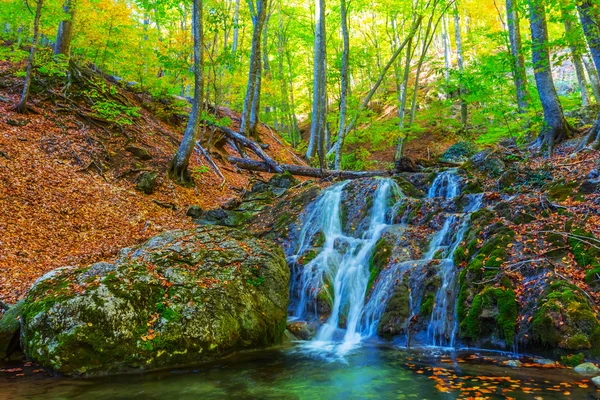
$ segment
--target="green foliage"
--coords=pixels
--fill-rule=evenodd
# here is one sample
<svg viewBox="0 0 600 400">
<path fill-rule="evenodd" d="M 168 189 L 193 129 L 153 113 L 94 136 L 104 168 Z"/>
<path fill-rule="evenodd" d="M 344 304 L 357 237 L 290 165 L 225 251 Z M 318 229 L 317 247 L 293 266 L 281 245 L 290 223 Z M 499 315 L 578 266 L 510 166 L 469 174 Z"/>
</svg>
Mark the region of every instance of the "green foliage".
<svg viewBox="0 0 600 400">
<path fill-rule="evenodd" d="M 11 44 L 13 45 L 0 46 L 0 60 L 6 60 L 11 62 L 18 63 L 24 61 L 28 58 L 29 53 L 19 48 L 16 44 Z"/>
<path fill-rule="evenodd" d="M 560 362 L 565 366 L 574 367 L 584 362 L 585 357 L 583 353 L 578 353 L 580 354 L 570 354 L 565 356 L 561 356 Z"/>
</svg>

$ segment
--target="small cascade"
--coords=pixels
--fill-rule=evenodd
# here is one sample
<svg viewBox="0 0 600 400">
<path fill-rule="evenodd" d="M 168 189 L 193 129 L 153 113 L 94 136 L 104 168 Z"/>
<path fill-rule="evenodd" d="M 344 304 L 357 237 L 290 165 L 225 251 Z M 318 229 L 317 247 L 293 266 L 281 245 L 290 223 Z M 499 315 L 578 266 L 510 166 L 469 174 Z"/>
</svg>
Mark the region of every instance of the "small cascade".
<svg viewBox="0 0 600 400">
<path fill-rule="evenodd" d="M 456 310 L 458 272 L 454 263 L 453 256 L 455 251 L 463 240 L 464 236 L 470 225 L 470 215 L 481 208 L 483 195 L 473 195 L 465 210 L 465 214 L 461 216 L 452 215 L 447 218 L 442 229 L 433 240 L 428 255 L 435 255 L 441 251 L 439 258 L 439 269 L 438 276 L 442 283 L 436 294 L 430 321 L 427 328 L 427 335 L 430 346 L 455 348 L 455 340 L 458 328 Z M 438 248 L 433 247 L 440 243 Z M 454 231 L 450 231 L 451 226 Z M 448 315 L 449 311 L 453 314 Z"/>
<path fill-rule="evenodd" d="M 377 187 L 373 195 L 371 208 L 367 216 L 367 227 L 364 231 L 351 234 L 344 234 L 342 220 L 342 193 L 347 183 L 339 184 L 325 190 L 305 219 L 295 254 L 288 259 L 292 264 L 308 252 L 316 237 L 321 235 L 324 240 L 322 248 L 315 258 L 302 267 L 301 275 L 292 283 L 292 295 L 299 294 L 299 300 L 293 305 L 291 311 L 294 317 L 307 319 L 318 316 L 315 297 L 325 288 L 332 301 L 331 313 L 327 321 L 321 326 L 312 345 L 317 348 L 324 348 L 342 356 L 362 341 L 360 325 L 369 278 L 369 262 L 376 244 L 385 228 L 389 226 L 391 218 L 391 210 L 399 196 L 400 191 L 395 182 L 389 179 L 376 181 Z"/>
<path fill-rule="evenodd" d="M 460 180 L 455 170 L 451 169 L 445 171 L 438 174 L 429 190 L 428 195 L 429 198 L 444 198 L 448 199 L 456 197 L 460 194 L 459 192 Z"/>
</svg>

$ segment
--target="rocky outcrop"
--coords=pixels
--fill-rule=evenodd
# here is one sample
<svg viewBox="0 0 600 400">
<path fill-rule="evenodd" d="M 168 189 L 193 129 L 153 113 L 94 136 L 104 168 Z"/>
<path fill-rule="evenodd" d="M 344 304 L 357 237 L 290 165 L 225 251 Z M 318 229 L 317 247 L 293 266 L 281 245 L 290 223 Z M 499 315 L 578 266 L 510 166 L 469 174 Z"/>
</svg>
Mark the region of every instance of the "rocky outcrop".
<svg viewBox="0 0 600 400">
<path fill-rule="evenodd" d="M 289 272 L 281 248 L 269 242 L 257 239 L 249 234 L 223 227 L 202 227 L 192 231 L 173 231 L 159 235 L 138 247 L 124 250 L 115 263 L 99 263 L 83 268 L 67 267 L 56 270 L 39 279 L 31 289 L 24 304 L 21 319 L 21 340 L 26 357 L 54 371 L 69 375 L 118 373 L 124 371 L 156 369 L 187 365 L 218 358 L 237 350 L 267 346 L 280 341 L 286 325 Z"/>
<path fill-rule="evenodd" d="M 19 336 L 20 324 L 19 319 L 25 302 L 21 301 L 8 309 L 0 318 L 0 359 L 4 359 L 9 357 L 19 349 Z"/>
</svg>

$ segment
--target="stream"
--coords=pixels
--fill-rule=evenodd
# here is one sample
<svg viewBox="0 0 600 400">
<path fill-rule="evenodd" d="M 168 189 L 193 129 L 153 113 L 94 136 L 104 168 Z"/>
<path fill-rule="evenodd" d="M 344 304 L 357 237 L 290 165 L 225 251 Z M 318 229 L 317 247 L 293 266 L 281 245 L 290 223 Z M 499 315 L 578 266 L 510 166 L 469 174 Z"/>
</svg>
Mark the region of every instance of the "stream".
<svg viewBox="0 0 600 400">
<path fill-rule="evenodd" d="M 503 399 L 508 397 L 519 399 L 541 398 L 546 399 L 595 399 L 597 393 L 592 383 L 569 370 L 534 367 L 515 369 L 502 365 L 505 356 L 499 353 L 430 351 L 413 352 L 390 347 L 364 346 L 347 355 L 344 362 L 327 362 L 304 351 L 300 345 L 285 348 L 241 353 L 220 361 L 189 369 L 90 379 L 69 379 L 27 374 L 23 378 L 0 374 L 0 398 L 7 399 L 57 400 L 68 399 L 230 399 L 429 399 L 480 398 Z"/>
</svg>

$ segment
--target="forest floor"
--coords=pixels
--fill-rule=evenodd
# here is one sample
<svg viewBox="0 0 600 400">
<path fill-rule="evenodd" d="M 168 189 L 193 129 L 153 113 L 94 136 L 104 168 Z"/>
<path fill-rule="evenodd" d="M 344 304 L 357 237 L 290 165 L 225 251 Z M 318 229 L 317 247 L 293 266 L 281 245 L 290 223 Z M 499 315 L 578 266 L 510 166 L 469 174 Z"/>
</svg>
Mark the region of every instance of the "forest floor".
<svg viewBox="0 0 600 400">
<path fill-rule="evenodd" d="M 146 94 L 134 93 L 98 77 L 99 82 L 124 96 L 139 109 L 139 117 L 132 117 L 132 125 L 105 124 L 78 113 L 91 107 L 79 98 L 73 102 L 61 96 L 66 88 L 38 79 L 34 80 L 29 113 L 21 116 L 14 111 L 22 89 L 22 79 L 16 74 L 23 66 L 0 61 L 0 299 L 11 304 L 23 297 L 35 279 L 47 272 L 64 265 L 83 265 L 109 258 L 125 247 L 137 244 L 163 231 L 194 226 L 186 213 L 189 206 L 198 205 L 204 210 L 218 207 L 230 200 L 240 197 L 253 180 L 264 178 L 266 174 L 252 173 L 240 170 L 225 162 L 223 157 L 236 154 L 227 143 L 210 152 L 226 179 L 224 183 L 198 153 L 193 154 L 190 167 L 196 186 L 188 188 L 177 185 L 165 177 L 166 166 L 176 151 L 185 126 L 185 118 L 177 118 L 161 109 L 162 113 L 177 121 L 173 124 L 159 119 L 155 105 Z M 259 132 L 260 140 L 270 147 L 265 151 L 277 161 L 292 164 L 302 164 L 302 160 L 267 127 L 261 125 Z M 157 189 L 150 196 L 136 190 L 136 181 L 146 171 L 157 171 Z M 238 115 L 221 108 L 219 114 L 232 120 L 232 130 L 239 124 Z M 125 149 L 132 146 L 146 151 L 150 156 L 136 157 Z"/>
</svg>

